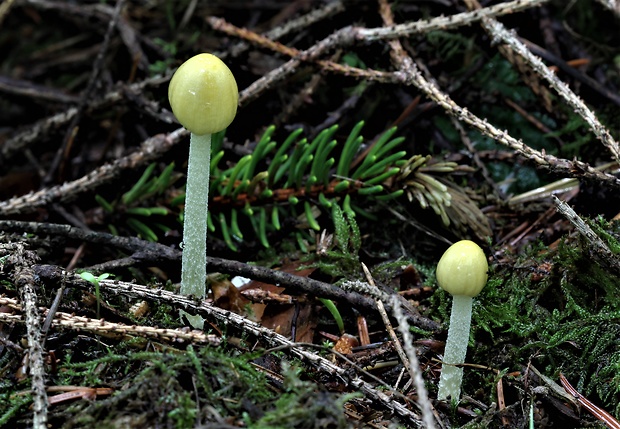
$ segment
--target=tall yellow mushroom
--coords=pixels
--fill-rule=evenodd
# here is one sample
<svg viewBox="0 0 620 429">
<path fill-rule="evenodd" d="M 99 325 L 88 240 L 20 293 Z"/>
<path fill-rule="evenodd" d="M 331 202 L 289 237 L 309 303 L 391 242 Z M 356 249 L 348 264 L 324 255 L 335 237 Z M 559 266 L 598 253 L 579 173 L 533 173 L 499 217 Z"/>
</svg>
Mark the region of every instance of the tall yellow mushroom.
<svg viewBox="0 0 620 429">
<path fill-rule="evenodd" d="M 181 294 L 203 297 L 206 293 L 206 248 L 208 201 L 211 143 L 211 135 L 224 129 L 232 122 L 236 114 L 238 101 L 238 88 L 232 72 L 221 60 L 212 54 L 202 53 L 189 59 L 179 67 L 171 79 L 168 92 L 169 101 L 173 112 L 180 123 L 191 132 L 184 215 Z"/>
</svg>

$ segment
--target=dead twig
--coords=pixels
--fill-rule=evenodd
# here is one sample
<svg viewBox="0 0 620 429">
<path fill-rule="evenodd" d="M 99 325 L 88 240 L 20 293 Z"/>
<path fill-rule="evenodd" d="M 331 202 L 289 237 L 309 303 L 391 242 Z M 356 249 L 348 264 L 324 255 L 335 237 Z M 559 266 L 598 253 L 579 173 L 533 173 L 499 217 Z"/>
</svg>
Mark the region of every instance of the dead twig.
<svg viewBox="0 0 620 429">
<path fill-rule="evenodd" d="M 479 10 L 425 20 L 421 20 L 410 23 L 372 29 L 353 26 L 344 27 L 304 51 L 291 51 L 289 47 L 282 48 L 265 37 L 234 26 L 219 18 L 212 17 L 207 20 L 215 29 L 229 32 L 240 37 L 248 37 L 248 41 L 254 41 L 272 49 L 282 49 L 277 52 L 286 54 L 296 52 L 292 59 L 254 82 L 241 92 L 239 99 L 241 104 L 248 102 L 256 98 L 265 91 L 293 74 L 303 61 L 310 62 L 315 61 L 326 52 L 337 47 L 346 47 L 358 42 L 368 42 L 393 39 L 440 29 L 444 30 L 470 24 L 486 17 L 513 13 L 542 4 L 550 0 L 515 0 Z M 323 62 L 326 69 L 368 79 L 401 84 L 407 81 L 401 73 L 393 73 L 347 67 L 335 63 Z"/>
<path fill-rule="evenodd" d="M 505 26 L 495 19 L 485 17 L 482 20 L 482 25 L 492 38 L 495 43 L 503 43 L 525 60 L 528 65 L 539 75 L 545 79 L 549 84 L 565 101 L 590 127 L 593 132 L 608 149 L 616 161 L 620 162 L 620 147 L 606 128 L 600 123 L 595 115 L 576 94 L 572 91 L 568 85 L 558 79 L 556 75 L 537 57 L 531 53 L 524 43 L 518 40 L 515 32 L 507 30 Z M 480 6 L 477 0 L 465 0 L 469 8 L 479 8 Z"/>
<path fill-rule="evenodd" d="M 94 319 L 61 312 L 55 312 L 51 320 L 51 326 L 81 331 L 85 331 L 104 336 L 114 335 L 122 338 L 127 337 L 141 337 L 159 341 L 180 342 L 187 342 L 201 344 L 220 345 L 220 338 L 215 335 L 205 333 L 200 331 L 181 329 L 165 329 L 147 326 L 133 325 L 109 322 L 102 319 Z M 26 319 L 20 314 L 12 314 L 0 313 L 0 322 L 7 322 L 26 323 Z M 16 300 L 5 297 L 0 297 L 0 305 L 5 305 L 19 312 L 23 311 L 22 306 Z M 48 315 L 52 312 L 44 308 L 39 308 L 40 313 Z"/>
<path fill-rule="evenodd" d="M 304 349 L 281 335 L 239 315 L 195 300 L 191 297 L 176 294 L 160 289 L 154 289 L 136 284 L 116 281 L 102 280 L 100 284 L 101 292 L 114 294 L 152 301 L 168 303 L 186 311 L 198 314 L 217 323 L 239 330 L 244 333 L 258 338 L 272 347 L 280 347 L 293 357 L 301 359 L 322 372 L 338 378 L 397 415 L 402 419 L 415 427 L 423 427 L 419 417 L 404 405 L 376 388 L 369 383 L 356 376 L 350 376 L 348 372 L 320 355 Z M 88 290 L 92 285 L 82 279 L 77 275 L 52 266 L 39 265 L 34 267 L 35 272 L 45 281 L 53 281 L 65 277 L 68 285 Z"/>
<path fill-rule="evenodd" d="M 594 404 L 578 392 L 568 381 L 564 375 L 560 372 L 560 381 L 566 392 L 576 398 L 579 403 L 598 419 L 603 422 L 611 429 L 620 429 L 620 422 L 607 412 Z"/>
<path fill-rule="evenodd" d="M 180 128 L 172 133 L 156 135 L 144 141 L 139 149 L 133 153 L 96 169 L 92 172 L 76 180 L 59 185 L 46 188 L 4 201 L 0 202 L 0 216 L 4 216 L 31 213 L 54 202 L 67 202 L 76 199 L 80 194 L 92 191 L 97 187 L 116 179 L 124 170 L 133 170 L 157 159 L 186 137 L 189 133 L 186 129 Z"/>
<path fill-rule="evenodd" d="M 37 302 L 37 295 L 35 289 L 35 275 L 33 267 L 38 258 L 34 252 L 25 249 L 24 245 L 20 243 L 12 243 L 1 246 L 0 253 L 9 255 L 8 265 L 13 267 L 11 274 L 12 279 L 19 292 L 21 301 L 25 312 L 24 321 L 26 326 L 28 347 L 28 364 L 33 396 L 33 429 L 47 429 L 48 413 L 48 404 L 45 389 L 45 368 L 43 354 L 40 318 Z"/>
<path fill-rule="evenodd" d="M 124 2 L 124 0 L 117 0 L 116 4 L 105 35 L 99 51 L 93 64 L 93 68 L 86 88 L 78 105 L 76 114 L 71 121 L 65 133 L 62 144 L 58 149 L 47 173 L 42 182 L 46 184 L 52 183 L 57 170 L 61 167 L 61 162 L 66 154 L 71 142 L 72 142 L 83 112 L 94 90 L 103 66 L 104 58 L 109 48 L 112 34 L 116 28 Z"/>
<path fill-rule="evenodd" d="M 399 72 L 390 73 L 374 71 L 370 74 L 365 70 L 363 74 L 365 78 L 373 79 L 416 86 L 451 115 L 475 128 L 483 134 L 512 149 L 535 164 L 539 168 L 572 177 L 579 177 L 590 181 L 599 182 L 614 187 L 620 187 L 620 180 L 612 175 L 599 172 L 586 163 L 576 160 L 572 161 L 556 157 L 535 149 L 509 135 L 507 131 L 501 131 L 485 120 L 481 119 L 466 109 L 456 104 L 446 93 L 441 91 L 434 81 L 424 77 L 419 68 L 410 57 L 399 55 Z M 315 61 L 325 52 L 336 47 L 346 46 L 360 40 L 372 40 L 367 29 L 356 27 L 345 27 L 317 43 L 306 51 L 301 52 L 295 51 L 296 56 L 283 65 L 273 70 L 247 87 L 240 95 L 240 101 L 247 102 L 257 97 L 268 88 L 293 74 L 302 61 Z M 509 8 L 507 2 L 497 6 L 506 6 L 501 9 L 493 9 L 493 14 L 485 8 L 473 12 L 481 12 L 467 16 L 467 24 L 491 16 L 495 16 L 499 11 L 506 13 L 541 4 L 545 1 L 513 1 Z M 436 23 L 437 19 L 428 21 L 435 25 L 408 27 L 400 32 L 382 34 L 380 38 L 389 39 L 409 34 L 423 27 L 425 32 L 436 28 L 446 28 Z M 218 28 L 234 30 L 225 21 L 213 18 L 210 22 Z M 595 133 L 601 137 L 609 133 L 603 128 L 598 127 Z M 292 48 L 284 47 L 278 52 L 293 54 Z M 612 139 L 605 139 L 612 151 L 615 143 Z M 454 25 L 454 21 L 458 21 L 459 25 L 464 23 L 456 18 L 443 25 Z M 235 29 L 236 34 L 247 34 L 241 29 Z M 339 68 L 331 69 L 345 72 Z"/>
<path fill-rule="evenodd" d="M 15 155 L 23 151 L 31 145 L 42 139 L 51 131 L 71 122 L 78 112 L 77 107 L 72 107 L 29 125 L 28 127 L 14 135 L 3 143 L 0 149 L 0 166 L 4 167 L 7 162 Z M 106 108 L 127 98 L 133 99 L 145 89 L 149 87 L 161 85 L 169 80 L 171 76 L 163 77 L 160 76 L 151 78 L 129 85 L 122 85 L 107 93 L 101 97 L 89 102 L 87 108 L 89 110 L 93 110 Z M 172 114 L 168 117 L 158 114 L 154 106 L 149 106 L 146 111 L 157 116 L 159 120 L 167 120 L 172 123 Z"/>
<path fill-rule="evenodd" d="M 13 232 L 29 232 L 35 234 L 51 234 L 98 244 L 113 246 L 133 253 L 130 258 L 143 263 L 157 261 L 173 261 L 177 263 L 182 259 L 180 251 L 167 246 L 131 237 L 119 237 L 111 234 L 92 231 L 87 231 L 68 225 L 61 225 L 4 220 L 0 220 L 0 231 Z M 295 275 L 284 272 L 224 259 L 212 257 L 207 257 L 207 263 L 215 271 L 226 274 L 237 275 L 290 288 L 298 293 L 307 293 L 349 303 L 357 307 L 376 310 L 376 305 L 373 299 L 355 292 L 350 292 L 336 286 L 309 278 Z M 439 330 L 439 325 L 435 322 L 420 315 L 401 297 L 403 307 L 407 309 L 407 316 L 410 323 L 422 329 L 434 331 Z"/>
<path fill-rule="evenodd" d="M 620 261 L 607 245 L 577 213 L 567 204 L 554 195 L 551 196 L 556 207 L 557 211 L 570 221 L 577 230 L 588 242 L 596 254 L 604 263 L 615 271 L 620 274 Z"/>
</svg>

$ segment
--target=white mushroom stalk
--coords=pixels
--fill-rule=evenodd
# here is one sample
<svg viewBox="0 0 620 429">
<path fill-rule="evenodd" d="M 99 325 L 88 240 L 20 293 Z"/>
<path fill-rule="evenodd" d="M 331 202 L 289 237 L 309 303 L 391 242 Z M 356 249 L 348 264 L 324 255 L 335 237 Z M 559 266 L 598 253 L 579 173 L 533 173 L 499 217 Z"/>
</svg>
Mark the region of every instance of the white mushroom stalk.
<svg viewBox="0 0 620 429">
<path fill-rule="evenodd" d="M 191 133 L 187 175 L 184 217 L 181 285 L 180 294 L 185 295 L 193 295 L 199 297 L 205 296 L 206 274 L 206 248 L 207 226 L 206 218 L 208 207 L 208 197 L 210 174 L 210 168 L 206 167 L 210 165 L 211 149 L 211 134 L 199 135 Z"/>
<path fill-rule="evenodd" d="M 171 79 L 168 93 L 170 104 L 175 115 L 181 124 L 191 132 L 184 217 L 181 290 L 181 294 L 202 297 L 206 295 L 206 245 L 211 142 L 211 135 L 224 129 L 232 122 L 236 114 L 238 99 L 238 88 L 232 72 L 221 60 L 213 55 L 204 53 L 192 57 L 180 66 Z"/>
<path fill-rule="evenodd" d="M 480 293 L 487 281 L 488 264 L 483 251 L 477 244 L 467 239 L 456 243 L 447 250 L 439 261 L 436 272 L 438 284 L 445 290 L 453 295 L 453 301 L 448 334 L 439 384 L 438 399 L 443 400 L 449 398 L 458 402 L 460 395 L 464 368 L 457 366 L 465 362 L 471 322 L 473 297 Z"/>
</svg>

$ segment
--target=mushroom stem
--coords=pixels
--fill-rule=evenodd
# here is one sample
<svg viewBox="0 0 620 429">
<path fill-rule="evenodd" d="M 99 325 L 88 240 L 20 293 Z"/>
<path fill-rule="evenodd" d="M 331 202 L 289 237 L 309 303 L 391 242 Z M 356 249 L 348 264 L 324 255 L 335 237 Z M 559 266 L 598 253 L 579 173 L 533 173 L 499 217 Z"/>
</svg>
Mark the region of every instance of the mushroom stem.
<svg viewBox="0 0 620 429">
<path fill-rule="evenodd" d="M 188 165 L 184 217 L 182 262 L 181 285 L 181 294 L 199 297 L 205 296 L 206 288 L 206 252 L 207 218 L 211 147 L 211 134 L 199 135 L 191 133 Z"/>
<path fill-rule="evenodd" d="M 452 400 L 458 401 L 460 397 L 460 393 L 463 374 L 463 367 L 453 366 L 464 363 L 468 344 L 471 321 L 472 306 L 473 298 L 466 295 L 455 295 L 454 294 L 448 334 L 439 384 L 438 399 L 441 400 L 451 397 Z"/>
</svg>

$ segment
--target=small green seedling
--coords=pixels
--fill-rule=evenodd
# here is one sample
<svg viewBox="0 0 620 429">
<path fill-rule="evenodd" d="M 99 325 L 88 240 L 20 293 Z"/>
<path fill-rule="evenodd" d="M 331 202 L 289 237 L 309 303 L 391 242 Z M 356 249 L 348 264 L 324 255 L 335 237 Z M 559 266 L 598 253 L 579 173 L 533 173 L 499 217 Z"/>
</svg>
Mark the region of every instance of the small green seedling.
<svg viewBox="0 0 620 429">
<path fill-rule="evenodd" d="M 104 273 L 98 276 L 97 276 L 87 271 L 80 273 L 80 277 L 86 281 L 87 281 L 95 286 L 96 306 L 96 313 L 98 319 L 100 316 L 100 281 L 108 278 L 112 274 L 108 273 Z"/>
<path fill-rule="evenodd" d="M 335 304 L 332 300 L 324 298 L 319 298 L 320 301 L 326 308 L 331 314 L 335 321 L 338 327 L 340 334 L 344 334 L 344 323 L 341 315 Z"/>
</svg>

